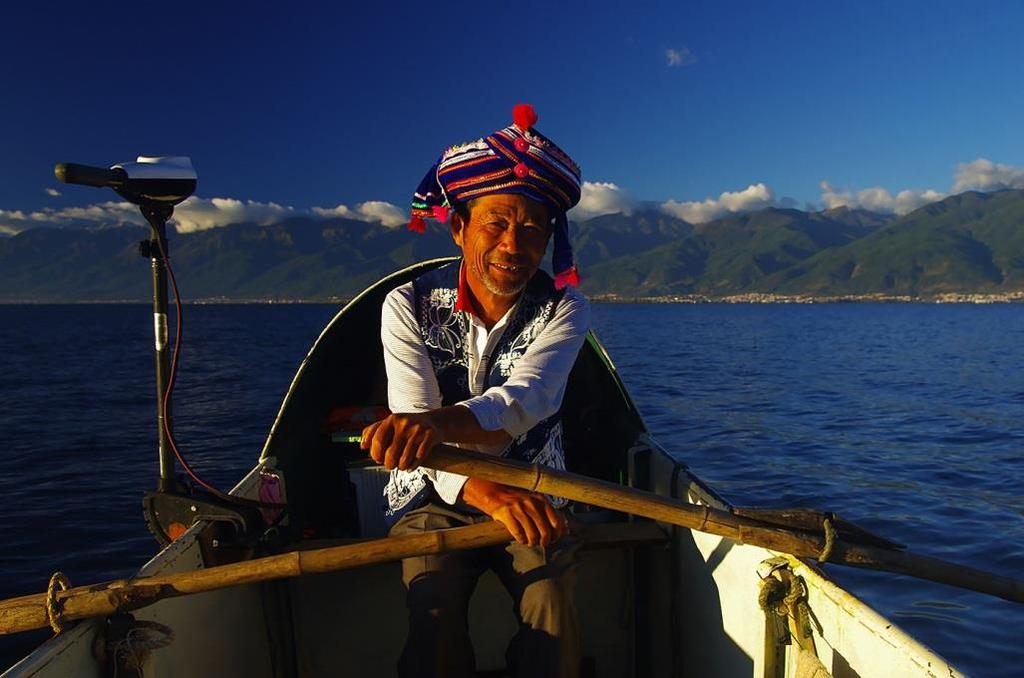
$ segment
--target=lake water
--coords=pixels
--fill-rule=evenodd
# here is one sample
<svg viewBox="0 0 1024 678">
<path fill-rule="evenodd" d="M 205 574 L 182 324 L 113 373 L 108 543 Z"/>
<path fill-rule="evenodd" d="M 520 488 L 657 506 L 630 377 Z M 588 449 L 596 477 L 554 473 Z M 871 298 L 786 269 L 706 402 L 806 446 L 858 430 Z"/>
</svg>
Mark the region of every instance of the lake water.
<svg viewBox="0 0 1024 678">
<path fill-rule="evenodd" d="M 685 305 L 595 305 L 594 325 L 656 438 L 736 505 L 809 506 L 831 510 L 920 552 L 1016 577 L 1024 577 L 1024 306 L 848 305 L 809 306 Z M 0 574 L 0 598 L 42 590 L 53 570 L 63 570 L 75 585 L 129 575 L 157 550 L 141 518 L 141 493 L 156 484 L 150 309 L 144 305 L 0 306 L 0 498 Z M 177 433 L 193 465 L 215 484 L 227 489 L 253 464 L 299 361 L 337 308 L 323 305 L 186 306 L 186 342 L 175 405 Z M 917 580 L 832 566 L 827 569 L 845 586 L 970 675 L 1019 676 L 1024 665 L 1024 606 Z M 0 665 L 8 666 L 49 635 L 42 632 L 0 638 Z"/>
</svg>

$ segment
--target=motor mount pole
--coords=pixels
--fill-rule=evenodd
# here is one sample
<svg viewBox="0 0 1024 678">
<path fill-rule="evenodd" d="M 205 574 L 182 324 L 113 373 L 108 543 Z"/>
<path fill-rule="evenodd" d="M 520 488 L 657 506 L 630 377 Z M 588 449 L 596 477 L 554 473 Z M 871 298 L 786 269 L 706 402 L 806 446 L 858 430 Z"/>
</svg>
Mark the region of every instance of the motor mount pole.
<svg viewBox="0 0 1024 678">
<path fill-rule="evenodd" d="M 172 405 L 167 391 L 170 375 L 169 311 L 166 263 L 164 257 L 168 252 L 166 233 L 166 224 L 173 213 L 173 205 L 145 202 L 139 208 L 152 229 L 154 239 L 140 244 L 140 253 L 150 258 L 152 276 L 155 362 L 159 468 L 159 491 L 181 491 L 180 483 L 176 477 L 175 461 L 170 448 L 168 431 L 173 431 Z"/>
<path fill-rule="evenodd" d="M 128 201 L 138 206 L 152 230 L 152 239 L 140 242 L 140 254 L 151 261 L 153 303 L 159 469 L 159 492 L 186 492 L 186 486 L 177 479 L 175 463 L 170 440 L 172 433 L 171 402 L 164 403 L 171 374 L 171 354 L 169 347 L 166 225 L 173 213 L 174 207 L 193 194 L 197 184 L 197 176 L 189 158 L 181 156 L 139 156 L 136 161 L 120 163 L 108 168 L 96 167 L 72 163 L 61 163 L 55 166 L 55 176 L 63 183 L 110 188 Z"/>
</svg>

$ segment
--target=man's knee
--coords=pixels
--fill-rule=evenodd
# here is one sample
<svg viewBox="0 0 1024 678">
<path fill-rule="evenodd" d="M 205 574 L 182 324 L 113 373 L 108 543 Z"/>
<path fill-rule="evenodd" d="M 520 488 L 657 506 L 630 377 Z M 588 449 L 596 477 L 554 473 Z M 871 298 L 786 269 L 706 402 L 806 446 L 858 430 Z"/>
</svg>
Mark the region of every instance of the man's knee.
<svg viewBox="0 0 1024 678">
<path fill-rule="evenodd" d="M 536 677 L 571 678 L 578 675 L 581 652 L 579 625 L 573 596 L 572 575 L 563 578 L 541 579 L 533 582 L 526 587 L 520 600 L 520 612 L 522 626 L 511 644 L 506 655 L 511 675 Z"/>
<path fill-rule="evenodd" d="M 520 604 L 520 612 L 523 623 L 534 629 L 557 633 L 567 625 L 575 625 L 575 609 L 574 594 L 571 577 L 563 577 L 558 579 L 544 579 L 533 582 L 524 589 Z"/>
</svg>

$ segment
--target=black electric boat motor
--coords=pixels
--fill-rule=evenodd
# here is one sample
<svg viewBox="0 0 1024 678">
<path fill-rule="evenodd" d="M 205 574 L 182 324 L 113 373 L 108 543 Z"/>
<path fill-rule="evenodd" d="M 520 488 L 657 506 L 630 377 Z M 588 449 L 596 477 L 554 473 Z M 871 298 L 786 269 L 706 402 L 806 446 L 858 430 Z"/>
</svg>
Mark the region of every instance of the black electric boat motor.
<svg viewBox="0 0 1024 678">
<path fill-rule="evenodd" d="M 116 164 L 107 169 L 71 163 L 60 163 L 55 168 L 56 178 L 65 183 L 111 188 L 128 201 L 139 206 L 151 203 L 173 206 L 183 201 L 194 193 L 197 183 L 197 176 L 190 159 L 182 156 L 139 156 L 136 161 Z"/>
</svg>

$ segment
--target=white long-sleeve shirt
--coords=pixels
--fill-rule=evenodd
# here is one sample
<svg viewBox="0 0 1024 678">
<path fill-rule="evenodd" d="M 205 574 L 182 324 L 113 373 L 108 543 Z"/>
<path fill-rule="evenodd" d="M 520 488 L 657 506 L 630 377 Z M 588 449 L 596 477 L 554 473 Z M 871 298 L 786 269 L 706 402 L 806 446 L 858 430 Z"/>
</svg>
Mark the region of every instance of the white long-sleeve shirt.
<svg viewBox="0 0 1024 678">
<path fill-rule="evenodd" d="M 482 429 L 490 431 L 502 429 L 514 438 L 528 431 L 539 422 L 556 413 L 561 405 L 568 377 L 590 326 L 590 309 L 585 299 L 575 288 L 569 287 L 558 304 L 551 319 L 516 362 L 507 380 L 501 385 L 484 389 L 488 366 L 484 357 L 492 354 L 518 304 L 488 331 L 482 321 L 473 314 L 468 314 L 468 336 L 465 341 L 472 398 L 457 404 L 470 408 Z M 383 305 L 381 334 L 388 385 L 389 408 L 396 413 L 424 412 L 442 407 L 442 395 L 415 316 L 415 292 L 411 282 L 395 289 L 387 296 Z M 468 477 L 422 467 L 439 496 L 447 503 L 454 505 Z M 504 446 L 462 445 L 493 454 L 500 453 Z"/>
</svg>

